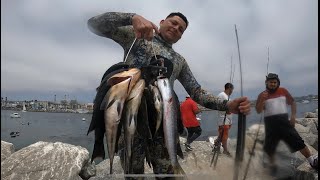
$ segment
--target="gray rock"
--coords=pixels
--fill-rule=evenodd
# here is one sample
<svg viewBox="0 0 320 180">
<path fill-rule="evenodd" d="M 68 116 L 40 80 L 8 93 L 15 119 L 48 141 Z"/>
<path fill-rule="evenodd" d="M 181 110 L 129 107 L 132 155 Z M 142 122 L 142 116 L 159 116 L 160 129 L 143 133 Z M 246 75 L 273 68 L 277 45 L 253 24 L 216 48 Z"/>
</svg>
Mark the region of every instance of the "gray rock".
<svg viewBox="0 0 320 180">
<path fill-rule="evenodd" d="M 250 126 L 247 131 L 246 134 L 254 139 L 255 139 L 258 131 L 259 129 L 258 137 L 258 141 L 263 142 L 265 137 L 265 129 L 264 124 L 254 124 Z M 259 128 L 260 126 L 260 130 Z"/>
<path fill-rule="evenodd" d="M 36 180 L 57 179 L 72 180 L 81 179 L 79 173 L 84 164 L 89 160 L 89 154 L 88 150 L 80 146 L 76 146 L 59 142 L 54 143 L 48 142 L 43 142 L 41 141 L 36 143 L 22 149 L 14 153 L 3 161 L 1 163 L 1 179 L 4 180 L 14 179 L 25 180 Z"/>
<path fill-rule="evenodd" d="M 109 179 L 116 179 L 123 178 L 124 172 L 121 166 L 120 159 L 120 157 L 118 156 L 114 156 L 113 165 L 113 175 L 110 175 L 110 159 L 107 159 L 103 161 L 96 165 L 96 176 L 90 178 L 90 180 L 100 180 L 108 178 Z"/>
<path fill-rule="evenodd" d="M 300 124 L 296 123 L 295 126 L 295 128 L 299 134 L 304 133 L 309 133 L 310 132 L 310 128 L 308 127 L 306 127 Z"/>
<path fill-rule="evenodd" d="M 307 134 L 300 134 L 302 138 L 305 142 L 305 144 L 308 144 L 317 150 L 318 150 L 318 136 L 311 133 Z"/>
<path fill-rule="evenodd" d="M 306 112 L 304 115 L 305 118 L 317 118 L 317 116 L 318 118 L 317 113 L 310 112 Z"/>
<path fill-rule="evenodd" d="M 311 167 L 307 161 L 305 162 L 298 167 L 297 170 L 298 170 L 295 177 L 297 178 L 295 179 L 303 179 L 318 180 L 318 172 Z"/>
<path fill-rule="evenodd" d="M 94 160 L 92 164 L 91 164 L 89 160 L 83 167 L 80 172 L 79 175 L 82 179 L 87 180 L 91 177 L 96 175 L 96 168 Z"/>
<path fill-rule="evenodd" d="M 15 149 L 13 144 L 12 143 L 4 142 L 6 141 L 1 141 L 1 162 L 2 162 L 13 153 L 14 153 Z"/>
<path fill-rule="evenodd" d="M 309 127 L 311 132 L 312 132 L 312 133 L 317 135 L 318 133 L 318 118 L 302 118 L 300 122 L 300 124 L 301 124 L 306 127 Z"/>
<path fill-rule="evenodd" d="M 296 121 L 297 123 L 302 125 L 306 127 L 310 125 L 311 124 L 315 126 L 318 126 L 318 118 L 297 118 Z"/>
</svg>

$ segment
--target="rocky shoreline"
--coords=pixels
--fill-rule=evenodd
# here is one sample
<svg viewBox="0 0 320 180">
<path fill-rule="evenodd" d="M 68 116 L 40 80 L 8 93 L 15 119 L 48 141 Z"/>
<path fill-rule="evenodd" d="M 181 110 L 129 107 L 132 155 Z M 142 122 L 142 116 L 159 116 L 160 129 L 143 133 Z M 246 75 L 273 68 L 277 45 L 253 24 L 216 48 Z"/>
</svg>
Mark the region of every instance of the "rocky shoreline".
<svg viewBox="0 0 320 180">
<path fill-rule="evenodd" d="M 114 175 L 109 175 L 109 158 L 96 165 L 90 162 L 89 151 L 83 147 L 59 142 L 38 142 L 16 151 L 12 143 L 1 141 L 1 180 L 15 179 L 32 180 L 36 179 L 41 180 L 53 179 L 76 180 L 88 179 L 91 180 L 114 179 L 124 179 L 124 175 L 120 163 L 120 158 L 115 156 L 113 168 L 114 170 Z M 264 125 L 260 125 L 260 129 L 254 155 L 251 161 L 246 179 L 259 179 L 263 180 L 280 179 L 318 179 L 318 172 L 312 169 L 302 155 L 298 152 L 291 154 L 289 150 L 285 144 L 281 142 L 277 149 L 277 161 L 279 161 L 279 173 L 275 176 L 270 175 L 269 170 L 266 166 L 267 160 L 262 150 L 264 138 Z M 186 173 L 187 179 L 195 179 L 202 178 L 202 180 L 210 179 L 233 179 L 233 172 L 234 158 L 227 157 L 223 154 L 219 156 L 216 168 L 210 166 L 210 161 L 212 157 L 212 148 L 208 138 L 206 141 L 196 141 L 192 143 L 194 150 L 186 153 L 183 147 L 184 159 L 179 158 L 179 162 Z M 318 154 L 318 109 L 314 112 L 306 112 L 304 118 L 298 118 L 297 123 L 295 127 L 310 149 L 313 154 Z M 240 175 L 239 179 L 242 179 L 247 164 L 259 124 L 255 124 L 248 128 L 246 135 L 246 146 L 244 160 L 240 169 Z M 228 139 L 230 153 L 235 156 L 236 139 Z M 151 168 L 145 163 L 145 173 L 146 179 L 155 179 Z M 185 138 L 180 137 L 181 144 L 185 142 Z"/>
</svg>

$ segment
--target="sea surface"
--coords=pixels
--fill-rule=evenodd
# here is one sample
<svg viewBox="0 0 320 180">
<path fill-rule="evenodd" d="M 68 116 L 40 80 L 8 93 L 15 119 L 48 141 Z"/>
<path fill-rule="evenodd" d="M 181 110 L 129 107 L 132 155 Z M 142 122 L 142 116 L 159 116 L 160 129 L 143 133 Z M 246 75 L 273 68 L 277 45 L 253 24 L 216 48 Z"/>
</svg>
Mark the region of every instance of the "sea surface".
<svg viewBox="0 0 320 180">
<path fill-rule="evenodd" d="M 61 113 L 33 112 L 23 112 L 6 110 L 1 110 L 1 140 L 8 142 L 13 143 L 16 151 L 22 148 L 37 142 L 39 141 L 56 142 L 58 141 L 84 147 L 89 151 L 91 158 L 94 142 L 94 131 L 87 135 L 87 131 L 91 121 L 92 114 Z M 217 120 L 218 118 L 217 111 L 204 111 L 197 117 L 201 117 L 202 136 L 197 140 L 205 139 L 209 136 L 217 136 Z M 305 112 L 314 112 L 318 107 L 318 101 L 312 101 L 308 104 L 297 103 L 297 118 L 302 118 Z M 246 117 L 246 122 L 247 128 L 253 124 L 260 123 L 261 115 L 256 113 L 255 109 L 252 106 L 251 114 Z M 230 131 L 230 138 L 236 138 L 237 132 L 237 123 L 238 115 L 233 115 L 233 124 Z M 21 118 L 10 118 L 10 113 L 17 112 L 21 115 Z M 11 132 L 20 132 L 19 136 L 13 137 L 9 136 Z"/>
</svg>

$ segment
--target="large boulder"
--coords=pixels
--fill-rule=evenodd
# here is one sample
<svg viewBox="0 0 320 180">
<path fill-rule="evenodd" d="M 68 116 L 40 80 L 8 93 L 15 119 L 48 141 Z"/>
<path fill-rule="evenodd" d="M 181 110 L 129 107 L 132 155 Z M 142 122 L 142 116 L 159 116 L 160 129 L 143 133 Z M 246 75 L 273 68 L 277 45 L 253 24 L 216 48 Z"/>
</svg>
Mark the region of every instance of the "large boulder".
<svg viewBox="0 0 320 180">
<path fill-rule="evenodd" d="M 307 161 L 306 161 L 303 163 L 298 167 L 297 168 L 296 178 L 299 179 L 318 180 L 318 172 L 312 168 L 311 167 Z"/>
<path fill-rule="evenodd" d="M 265 129 L 264 124 L 254 124 L 250 126 L 247 131 L 246 134 L 252 138 L 255 139 L 257 138 L 257 141 L 262 142 L 264 142 L 265 134 Z"/>
<path fill-rule="evenodd" d="M 233 157 L 229 157 L 221 153 L 218 157 L 217 164 L 214 168 L 214 164 L 210 167 L 211 160 L 213 156 L 212 149 L 212 144 L 209 139 L 206 141 L 195 141 L 190 145 L 193 147 L 193 151 L 189 152 L 185 151 L 184 145 L 181 146 L 184 155 L 184 159 L 178 158 L 179 163 L 185 172 L 189 180 L 199 180 L 200 177 L 201 180 L 222 179 L 233 179 L 234 170 L 236 139 L 228 139 L 229 150 Z M 246 179 L 251 180 L 271 180 L 275 178 L 268 174 L 268 168 L 265 168 L 262 162 L 263 157 L 262 146 L 260 143 L 257 143 L 256 151 L 254 155 L 255 156 L 251 156 L 251 160 L 249 166 L 248 173 Z M 97 175 L 95 177 L 91 177 L 90 180 L 117 179 L 123 179 L 124 177 L 123 171 L 120 165 L 119 157 L 115 156 L 113 168 L 114 170 L 114 174 L 109 176 L 109 160 L 107 159 L 103 161 L 96 166 L 97 171 Z M 255 140 L 249 136 L 246 136 L 246 145 L 243 162 L 241 163 L 242 165 L 239 170 L 239 175 L 238 179 L 242 179 L 250 157 L 249 153 Z M 152 169 L 145 163 L 145 173 L 146 179 L 155 179 Z M 180 137 L 180 143 L 183 144 L 187 139 Z M 283 173 L 278 177 L 289 176 L 289 171 L 287 173 Z M 217 137 L 208 137 L 211 139 L 215 139 Z M 287 164 L 285 164 L 285 167 L 281 167 L 284 169 L 286 168 Z"/>
<path fill-rule="evenodd" d="M 306 112 L 305 114 L 304 112 L 304 117 L 307 118 L 317 118 L 317 116 L 318 118 L 317 113 L 310 112 Z"/>
<path fill-rule="evenodd" d="M 318 118 L 298 118 L 297 121 L 296 128 L 300 135 L 304 140 L 307 143 L 317 150 L 318 150 Z M 305 127 L 306 128 L 301 128 L 301 125 Z"/>
<path fill-rule="evenodd" d="M 2 162 L 13 153 L 14 153 L 15 149 L 13 144 L 12 143 L 4 142 L 6 141 L 1 141 L 1 162 Z"/>
<path fill-rule="evenodd" d="M 318 118 L 298 118 L 297 120 L 297 124 L 300 124 L 311 129 L 309 130 L 314 134 L 318 135 Z"/>
<path fill-rule="evenodd" d="M 29 180 L 36 180 L 56 179 L 73 180 L 82 179 L 79 174 L 83 166 L 88 162 L 89 158 L 89 154 L 88 150 L 80 146 L 76 146 L 59 142 L 54 143 L 50 142 L 44 142 L 40 141 L 22 149 L 14 153 L 3 161 L 1 163 L 1 179 L 4 180 L 14 179 Z"/>
</svg>

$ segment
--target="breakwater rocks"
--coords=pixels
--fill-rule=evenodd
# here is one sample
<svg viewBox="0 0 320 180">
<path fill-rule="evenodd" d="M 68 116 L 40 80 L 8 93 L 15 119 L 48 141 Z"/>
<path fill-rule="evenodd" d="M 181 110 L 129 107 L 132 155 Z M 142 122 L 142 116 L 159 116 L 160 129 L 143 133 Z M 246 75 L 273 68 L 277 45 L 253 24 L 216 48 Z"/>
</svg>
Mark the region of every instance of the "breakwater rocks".
<svg viewBox="0 0 320 180">
<path fill-rule="evenodd" d="M 113 168 L 114 170 L 114 175 L 109 175 L 109 158 L 95 165 L 95 163 L 91 164 L 88 150 L 82 147 L 60 142 L 43 142 L 41 141 L 16 151 L 12 143 L 1 141 L 1 180 L 15 179 L 24 180 L 44 180 L 51 179 L 78 180 L 87 179 L 91 180 L 114 179 L 124 179 L 124 175 L 120 163 L 120 158 L 115 156 Z M 264 138 L 264 125 L 255 124 L 248 128 L 246 135 L 245 155 L 241 167 L 235 167 L 240 169 L 240 171 L 238 179 L 243 179 L 244 172 L 248 164 L 254 141 L 258 136 L 257 143 L 248 170 L 247 179 L 257 180 L 258 179 L 265 180 L 289 178 L 294 179 L 318 179 L 318 172 L 312 169 L 304 157 L 298 152 L 292 154 L 284 143 L 280 142 L 277 151 L 276 160 L 279 166 L 279 172 L 275 175 L 271 176 L 269 172 L 268 161 L 262 150 Z M 223 154 L 219 155 L 216 167 L 210 167 L 210 163 L 212 156 L 212 145 L 208 140 L 204 141 L 195 141 L 190 145 L 195 149 L 190 152 L 186 152 L 183 146 L 184 159 L 179 158 L 179 162 L 186 173 L 187 179 L 197 179 L 201 178 L 203 180 L 210 179 L 233 179 L 234 160 L 236 145 L 236 139 L 228 139 L 229 149 L 233 157 L 229 157 Z M 304 118 L 299 118 L 295 127 L 310 149 L 313 155 L 318 153 L 318 115 L 316 110 L 316 113 L 306 113 Z M 155 179 L 151 168 L 145 163 L 145 173 L 146 179 Z M 185 138 L 180 137 L 181 144 L 185 142 Z M 261 126 L 257 137 L 256 137 L 259 126 Z"/>
</svg>

